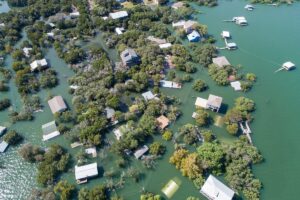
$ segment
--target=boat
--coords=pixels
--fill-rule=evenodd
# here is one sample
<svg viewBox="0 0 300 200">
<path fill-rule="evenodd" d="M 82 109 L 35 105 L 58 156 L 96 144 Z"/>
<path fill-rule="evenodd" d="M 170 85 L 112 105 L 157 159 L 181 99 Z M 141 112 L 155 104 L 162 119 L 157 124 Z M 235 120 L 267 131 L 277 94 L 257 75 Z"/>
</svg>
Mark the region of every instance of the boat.
<svg viewBox="0 0 300 200">
<path fill-rule="evenodd" d="M 244 8 L 249 11 L 253 11 L 254 10 L 254 6 L 250 4 L 247 4 Z"/>
<path fill-rule="evenodd" d="M 233 17 L 232 21 L 241 26 L 245 26 L 249 24 L 248 23 L 245 17 L 241 16 L 237 17 Z"/>
</svg>

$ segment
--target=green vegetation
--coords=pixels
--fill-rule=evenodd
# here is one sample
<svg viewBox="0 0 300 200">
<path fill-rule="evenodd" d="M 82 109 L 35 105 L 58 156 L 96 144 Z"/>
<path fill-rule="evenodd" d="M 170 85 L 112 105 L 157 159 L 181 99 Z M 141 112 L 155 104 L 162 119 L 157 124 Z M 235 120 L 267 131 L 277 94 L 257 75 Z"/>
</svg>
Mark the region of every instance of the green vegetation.
<svg viewBox="0 0 300 200">
<path fill-rule="evenodd" d="M 18 153 L 25 161 L 32 162 L 39 162 L 43 160 L 43 158 L 45 151 L 39 147 L 33 145 L 29 143 L 24 145 L 19 149 Z"/>
<path fill-rule="evenodd" d="M 66 153 L 64 149 L 58 145 L 54 144 L 49 147 L 49 149 L 44 153 L 42 161 L 38 164 L 37 181 L 38 183 L 45 186 L 48 184 L 52 184 L 57 176 L 61 173 L 67 170 L 69 162 L 70 156 L 68 153 Z"/>
<path fill-rule="evenodd" d="M 8 131 L 5 135 L 3 139 L 9 144 L 12 145 L 16 145 L 22 141 L 23 139 L 23 137 L 14 130 L 9 130 L 11 131 Z"/>
<path fill-rule="evenodd" d="M 160 155 L 164 154 L 166 150 L 165 146 L 164 146 L 159 142 L 155 141 L 157 142 L 155 142 L 151 144 L 149 150 L 150 148 L 149 152 L 154 155 Z"/>
<path fill-rule="evenodd" d="M 0 100 L 0 111 L 2 111 L 9 107 L 10 107 L 11 104 L 9 99 L 7 98 L 3 98 L 5 99 Z"/>
<path fill-rule="evenodd" d="M 149 193 L 142 194 L 140 198 L 140 200 L 161 200 L 162 199 L 160 195 L 156 195 L 152 193 L 148 192 Z"/>
<path fill-rule="evenodd" d="M 206 83 L 204 81 L 200 80 L 196 80 L 193 85 L 193 89 L 196 91 L 200 92 L 205 91 L 208 87 Z"/>
</svg>

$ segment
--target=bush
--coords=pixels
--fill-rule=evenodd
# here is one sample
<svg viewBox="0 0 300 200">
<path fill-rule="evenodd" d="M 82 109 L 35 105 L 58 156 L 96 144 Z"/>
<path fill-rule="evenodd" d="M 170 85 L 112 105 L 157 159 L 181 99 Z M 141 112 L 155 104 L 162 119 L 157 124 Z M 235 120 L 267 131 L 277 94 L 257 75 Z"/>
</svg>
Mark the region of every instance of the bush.
<svg viewBox="0 0 300 200">
<path fill-rule="evenodd" d="M 238 132 L 238 124 L 236 123 L 230 123 L 232 124 L 228 124 L 226 128 L 226 129 L 228 132 L 229 133 L 232 135 L 236 135 Z"/>
<path fill-rule="evenodd" d="M 162 137 L 164 140 L 169 141 L 171 140 L 173 135 L 171 131 L 167 130 L 163 133 Z"/>
<path fill-rule="evenodd" d="M 45 152 L 40 147 L 32 145 L 33 144 L 25 144 L 20 148 L 18 152 L 21 157 L 26 161 L 31 162 L 41 161 Z"/>
<path fill-rule="evenodd" d="M 200 80 L 196 80 L 193 85 L 193 89 L 196 91 L 201 92 L 206 90 L 207 88 L 207 84 L 203 81 L 199 79 Z"/>
<path fill-rule="evenodd" d="M 164 154 L 166 150 L 165 146 L 164 146 L 159 142 L 155 142 L 150 145 L 150 149 L 149 152 L 153 155 L 160 155 Z"/>
<path fill-rule="evenodd" d="M 7 98 L 2 99 L 4 100 L 0 100 L 0 111 L 2 111 L 9 107 L 10 107 L 11 104 L 9 99 Z"/>
<path fill-rule="evenodd" d="M 5 133 L 4 140 L 4 141 L 11 145 L 16 145 L 23 140 L 23 137 L 16 132 L 17 131 L 11 130 L 6 134 Z"/>
</svg>

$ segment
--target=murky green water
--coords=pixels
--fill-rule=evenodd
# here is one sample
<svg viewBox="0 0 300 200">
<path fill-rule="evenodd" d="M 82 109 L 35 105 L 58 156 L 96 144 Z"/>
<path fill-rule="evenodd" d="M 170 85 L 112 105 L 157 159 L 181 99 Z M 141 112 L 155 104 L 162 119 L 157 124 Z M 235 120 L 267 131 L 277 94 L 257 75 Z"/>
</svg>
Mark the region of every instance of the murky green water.
<svg viewBox="0 0 300 200">
<path fill-rule="evenodd" d="M 224 44 L 219 35 L 222 30 L 229 30 L 233 36 L 232 40 L 238 44 L 239 50 L 230 52 L 226 51 L 222 52 L 233 65 L 242 65 L 242 70 L 256 73 L 259 77 L 258 82 L 252 91 L 246 95 L 256 101 L 258 109 L 255 115 L 255 120 L 251 126 L 254 133 L 253 137 L 255 145 L 260 149 L 266 159 L 265 163 L 254 168 L 255 175 L 261 179 L 265 187 L 262 193 L 262 199 L 297 199 L 297 185 L 300 175 L 298 171 L 300 162 L 298 156 L 300 149 L 298 144 L 300 131 L 299 118 L 300 108 L 296 105 L 299 100 L 299 87 L 300 78 L 299 69 L 289 72 L 280 72 L 275 74 L 274 71 L 284 62 L 290 60 L 300 66 L 300 49 L 299 45 L 300 25 L 300 3 L 292 6 L 282 6 L 277 8 L 268 6 L 258 6 L 252 13 L 244 10 L 245 1 L 221 1 L 219 6 L 215 8 L 198 8 L 204 13 L 199 16 L 199 21 L 208 25 L 210 33 L 218 39 L 217 45 L 221 48 Z M 118 192 L 127 199 L 133 200 L 138 199 L 140 193 L 143 188 L 149 191 L 160 193 L 161 188 L 172 178 L 177 177 L 182 181 L 181 187 L 174 195 L 173 200 L 184 200 L 188 195 L 201 197 L 193 184 L 181 175 L 173 166 L 168 163 L 168 159 L 172 151 L 172 144 L 166 143 L 168 150 L 166 155 L 158 162 L 156 171 L 145 170 L 139 162 L 133 160 L 133 166 L 144 172 L 145 176 L 139 183 L 135 183 L 131 180 L 126 182 L 126 187 Z M 0 125 L 14 128 L 25 136 L 25 142 L 30 142 L 36 144 L 41 144 L 41 125 L 54 119 L 46 102 L 48 94 L 62 95 L 69 105 L 71 105 L 71 97 L 68 93 L 67 78 L 74 74 L 62 60 L 58 58 L 54 50 L 50 48 L 47 52 L 46 57 L 57 72 L 60 80 L 60 85 L 53 89 L 42 91 L 38 93 L 44 105 L 44 112 L 38 113 L 34 122 L 20 122 L 15 125 L 10 124 L 7 116 L 9 111 L 0 112 Z M 23 162 L 17 154 L 17 148 L 9 147 L 8 151 L 0 156 L 0 163 L 7 168 L 0 170 L 0 199 L 25 199 L 32 187 L 35 187 L 35 177 L 36 169 L 34 165 Z M 186 123 L 193 122 L 191 116 L 194 109 L 195 97 L 200 94 L 193 91 L 190 84 L 185 84 L 182 90 L 162 89 L 165 93 L 178 96 L 183 104 L 181 108 L 184 114 L 175 124 L 171 126 L 173 130 Z M 235 97 L 243 94 L 235 92 L 229 87 L 225 88 L 216 86 L 207 75 L 206 70 L 200 70 L 192 76 L 196 78 L 201 78 L 209 84 L 210 89 L 199 96 L 207 97 L 211 93 L 222 96 L 226 105 L 231 106 Z M 21 103 L 13 82 L 11 80 L 9 92 L 0 94 L 1 98 L 5 96 L 11 99 L 16 109 L 21 109 Z M 240 15 L 246 16 L 250 26 L 241 28 L 234 24 L 221 21 Z M 105 158 L 97 160 L 99 165 L 105 170 L 116 168 L 115 159 L 111 154 Z M 227 142 L 232 139 L 223 129 L 212 127 L 218 137 Z M 52 143 L 57 143 L 69 148 L 69 143 L 61 136 L 48 143 L 42 143 L 43 146 Z M 104 181 L 103 176 L 90 181 L 82 187 L 90 187 Z M 71 170 L 62 177 L 74 183 L 74 174 Z M 11 69 L 11 57 L 6 58 L 7 67 Z M 104 45 L 100 38 L 91 43 Z M 75 156 L 78 149 L 73 149 L 69 151 Z M 116 59 L 115 52 L 111 52 L 111 58 Z M 0 12 L 8 11 L 1 6 Z"/>
</svg>

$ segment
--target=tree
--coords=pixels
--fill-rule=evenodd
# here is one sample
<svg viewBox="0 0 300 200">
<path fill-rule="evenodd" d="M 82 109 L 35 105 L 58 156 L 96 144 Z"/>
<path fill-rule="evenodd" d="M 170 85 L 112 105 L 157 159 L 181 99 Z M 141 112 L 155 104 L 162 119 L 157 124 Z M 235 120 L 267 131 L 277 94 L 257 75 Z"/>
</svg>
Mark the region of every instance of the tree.
<svg viewBox="0 0 300 200">
<path fill-rule="evenodd" d="M 204 144 L 197 148 L 197 152 L 202 163 L 202 167 L 207 170 L 211 171 L 212 173 L 219 174 L 222 172 L 224 164 L 225 154 L 222 147 L 217 143 L 204 143 Z"/>
<path fill-rule="evenodd" d="M 243 112 L 253 112 L 255 109 L 255 105 L 254 101 L 248 98 L 244 97 L 240 97 L 235 100 L 235 108 L 240 111 Z"/>
<path fill-rule="evenodd" d="M 226 128 L 226 129 L 228 132 L 229 133 L 232 135 L 236 135 L 238 131 L 238 123 L 230 123 L 232 124 L 228 124 Z"/>
<path fill-rule="evenodd" d="M 206 90 L 207 88 L 207 86 L 205 82 L 199 79 L 195 81 L 193 85 L 193 89 L 196 91 L 201 92 Z"/>
<path fill-rule="evenodd" d="M 71 184 L 64 180 L 65 181 L 60 181 L 56 184 L 54 188 L 54 191 L 57 195 L 58 193 L 61 200 L 66 200 L 70 199 L 70 198 L 72 194 L 72 193 L 75 189 L 74 185 L 71 185 Z"/>
<path fill-rule="evenodd" d="M 149 152 L 154 155 L 160 155 L 164 154 L 166 150 L 165 146 L 161 145 L 163 144 L 159 142 L 155 142 L 150 145 L 150 149 Z"/>
<path fill-rule="evenodd" d="M 7 98 L 3 98 L 5 99 L 0 100 L 0 111 L 7 109 L 6 108 L 10 107 L 11 104 L 9 99 Z"/>
<path fill-rule="evenodd" d="M 19 150 L 18 152 L 22 158 L 26 161 L 31 162 L 41 161 L 43 160 L 44 150 L 37 146 L 31 145 L 33 144 L 28 143 L 28 144 L 23 145 Z"/>
<path fill-rule="evenodd" d="M 140 196 L 140 200 L 161 200 L 161 196 L 160 195 L 156 195 L 152 193 L 148 192 L 144 194 L 143 194 Z"/>
<path fill-rule="evenodd" d="M 167 141 L 171 140 L 173 135 L 171 131 L 169 130 L 167 130 L 163 133 L 162 138 Z"/>
<path fill-rule="evenodd" d="M 246 75 L 246 79 L 250 81 L 255 82 L 257 78 L 255 74 L 253 73 L 247 73 Z"/>
<path fill-rule="evenodd" d="M 193 55 L 193 59 L 194 61 L 199 63 L 203 66 L 206 67 L 210 64 L 212 63 L 212 59 L 215 55 L 216 54 L 216 50 L 214 46 L 210 44 L 204 44 L 206 45 L 199 46 L 194 50 Z"/>
<path fill-rule="evenodd" d="M 204 142 L 212 142 L 214 138 L 213 132 L 210 130 L 203 130 L 202 129 L 201 134 L 204 140 Z"/>
<path fill-rule="evenodd" d="M 23 137 L 16 132 L 17 131 L 11 130 L 9 132 L 8 130 L 8 134 L 7 132 L 4 137 L 4 141 L 11 145 L 15 145 L 22 141 L 23 139 Z"/>
<path fill-rule="evenodd" d="M 188 178 L 192 180 L 198 177 L 198 176 L 202 176 L 202 170 L 200 161 L 198 156 L 197 153 L 190 153 L 192 154 L 188 154 L 185 158 L 182 159 L 181 167 L 180 171 L 181 171 L 183 176 L 187 176 Z"/>
<path fill-rule="evenodd" d="M 198 109 L 196 112 L 197 114 L 195 118 L 196 120 L 197 125 L 201 127 L 206 126 L 208 126 L 210 124 L 211 120 L 211 118 L 208 112 L 203 109 Z"/>
<path fill-rule="evenodd" d="M 175 165 L 176 169 L 180 169 L 181 168 L 182 160 L 188 155 L 188 151 L 184 149 L 179 149 L 175 151 L 174 151 L 173 155 L 170 157 L 169 161 L 170 163 Z"/>
<path fill-rule="evenodd" d="M 108 198 L 107 194 L 106 193 L 106 187 L 103 185 L 99 185 L 95 187 L 90 190 L 89 199 L 92 200 L 90 199 L 95 200 L 107 200 Z"/>
</svg>

